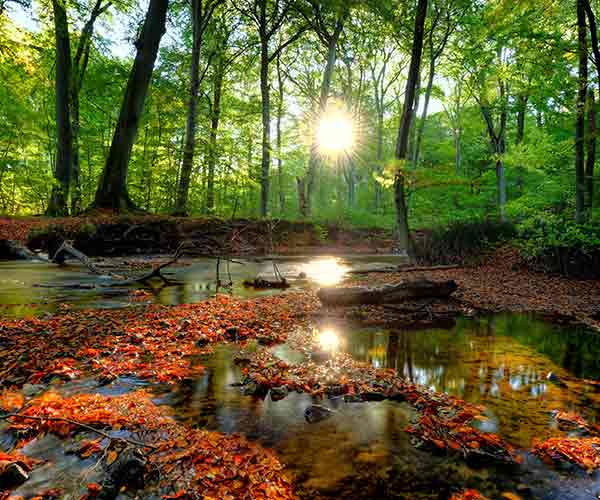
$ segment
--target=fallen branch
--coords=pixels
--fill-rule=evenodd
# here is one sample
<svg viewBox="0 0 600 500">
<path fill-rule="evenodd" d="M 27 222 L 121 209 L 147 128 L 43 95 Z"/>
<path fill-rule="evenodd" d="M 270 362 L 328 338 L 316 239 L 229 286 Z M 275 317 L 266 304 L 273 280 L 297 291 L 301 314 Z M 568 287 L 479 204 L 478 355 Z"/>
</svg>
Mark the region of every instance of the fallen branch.
<svg viewBox="0 0 600 500">
<path fill-rule="evenodd" d="M 139 446 L 155 450 L 158 449 L 156 446 L 147 444 L 136 440 L 120 437 L 115 437 L 106 432 L 89 425 L 71 419 L 60 417 L 42 417 L 22 415 L 17 413 L 12 413 L 8 414 L 0 415 L 0 420 L 6 420 L 13 418 L 38 421 L 43 422 L 51 421 L 54 422 L 62 422 L 71 424 L 102 436 L 112 441 L 114 440 L 118 440 L 126 442 L 135 446 Z"/>
</svg>

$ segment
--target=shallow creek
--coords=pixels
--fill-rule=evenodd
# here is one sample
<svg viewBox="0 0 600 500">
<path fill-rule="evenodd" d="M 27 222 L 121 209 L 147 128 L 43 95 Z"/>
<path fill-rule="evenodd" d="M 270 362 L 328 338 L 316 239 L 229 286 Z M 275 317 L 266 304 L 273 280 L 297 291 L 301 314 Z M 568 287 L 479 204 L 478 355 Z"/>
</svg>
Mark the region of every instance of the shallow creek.
<svg viewBox="0 0 600 500">
<path fill-rule="evenodd" d="M 479 424 L 483 430 L 498 433 L 524 453 L 523 464 L 513 467 L 465 463 L 459 456 L 436 455 L 414 446 L 404 429 L 415 415 L 410 406 L 393 402 L 347 403 L 340 399 L 319 402 L 335 411 L 330 419 L 308 424 L 303 411 L 314 402 L 309 395 L 293 393 L 279 402 L 246 396 L 234 384 L 240 381 L 240 373 L 232 359 L 239 349 L 236 345 L 217 346 L 212 354 L 197 360 L 208 369 L 194 384 L 186 384 L 169 391 L 156 386 L 157 401 L 174 407 L 180 419 L 188 424 L 228 433 L 238 432 L 275 450 L 294 480 L 301 499 L 448 499 L 451 492 L 467 487 L 476 488 L 491 499 L 514 498 L 501 496 L 510 493 L 524 499 L 588 500 L 600 498 L 600 473 L 589 475 L 579 470 L 550 468 L 527 452 L 533 441 L 560 434 L 550 412 L 560 409 L 577 412 L 592 422 L 600 422 L 600 391 L 586 380 L 600 380 L 600 337 L 586 332 L 555 326 L 526 315 L 503 314 L 472 319 L 462 319 L 450 330 L 392 331 L 323 324 L 317 327 L 341 349 L 374 366 L 393 368 L 417 383 L 485 406 L 487 419 Z M 121 307 L 130 305 L 128 291 L 106 295 L 94 290 L 72 290 L 32 287 L 33 283 L 61 284 L 94 279 L 75 268 L 57 272 L 55 266 L 0 263 L 0 314 L 15 315 L 54 310 L 62 302 L 74 307 Z M 40 469 L 15 493 L 26 495 L 38 488 L 62 487 L 73 492 L 82 486 L 81 473 L 90 464 L 64 454 L 51 435 L 29 445 L 26 450 L 33 455 L 52 458 L 53 464 Z M 202 300 L 214 291 L 214 261 L 202 261 L 176 271 L 181 285 L 153 290 L 152 300 L 168 305 Z M 293 286 L 316 286 L 339 282 L 349 268 L 365 264 L 359 260 L 322 258 L 304 261 L 285 261 L 278 263 L 281 273 L 293 279 L 304 271 L 307 280 L 292 280 Z M 138 388 L 140 381 L 124 379 L 102 388 L 87 380 L 65 384 L 61 391 L 71 393 L 96 391 L 114 395 Z M 272 272 L 271 263 L 249 263 L 231 266 L 233 282 Z M 271 348 L 277 356 L 291 363 L 302 361 L 302 354 L 285 344 Z M 255 295 L 236 283 L 232 292 L 241 295 Z M 548 382 L 547 375 L 552 372 L 561 383 Z M 250 344 L 246 350 L 258 348 Z"/>
</svg>

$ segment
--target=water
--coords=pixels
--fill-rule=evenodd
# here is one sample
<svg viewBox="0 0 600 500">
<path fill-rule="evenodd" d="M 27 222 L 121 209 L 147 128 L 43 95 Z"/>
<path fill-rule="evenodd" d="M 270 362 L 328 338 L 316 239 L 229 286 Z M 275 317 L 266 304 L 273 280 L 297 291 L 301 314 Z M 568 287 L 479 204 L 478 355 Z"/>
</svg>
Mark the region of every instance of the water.
<svg viewBox="0 0 600 500">
<path fill-rule="evenodd" d="M 214 295 L 216 288 L 216 259 L 192 259 L 191 265 L 168 268 L 164 274 L 174 280 L 177 284 L 167 286 L 158 279 L 148 285 L 111 286 L 111 278 L 92 275 L 79 265 L 72 264 L 61 267 L 52 264 L 33 262 L 0 262 L 0 314 L 18 316 L 37 314 L 46 311 L 55 311 L 59 305 L 67 303 L 72 307 L 100 307 L 104 308 L 125 307 L 132 304 L 130 293 L 143 286 L 150 294 L 147 301 L 168 305 L 197 302 Z M 405 261 L 400 257 L 368 256 L 356 256 L 347 258 L 337 257 L 288 258 L 276 260 L 277 269 L 291 284 L 293 288 L 312 286 L 334 285 L 342 280 L 349 269 L 355 266 L 362 266 L 366 260 L 371 265 L 398 265 Z M 220 262 L 220 278 L 222 282 L 228 282 L 230 275 L 234 285 L 231 293 L 238 296 L 248 297 L 281 293 L 277 290 L 256 291 L 243 286 L 243 281 L 259 276 L 268 279 L 274 279 L 274 269 L 272 261 L 240 260 L 236 259 L 236 263 L 227 264 Z M 306 277 L 300 279 L 303 272 Z"/>
<path fill-rule="evenodd" d="M 227 433 L 238 432 L 275 450 L 294 480 L 298 494 L 304 499 L 448 499 L 451 492 L 475 487 L 491 499 L 503 498 L 502 493 L 512 493 L 523 499 L 564 500 L 593 500 L 600 492 L 600 475 L 550 468 L 528 453 L 534 439 L 561 435 L 550 415 L 554 409 L 573 411 L 593 422 L 600 422 L 600 390 L 585 380 L 600 380 L 600 337 L 583 331 L 554 326 L 527 315 L 503 314 L 472 319 L 460 319 L 451 330 L 397 331 L 362 329 L 325 321 L 317 326 L 328 343 L 375 367 L 392 367 L 408 378 L 432 389 L 451 393 L 473 403 L 485 405 L 487 420 L 480 425 L 486 431 L 496 432 L 524 453 L 523 464 L 515 467 L 467 464 L 460 456 L 436 455 L 415 447 L 404 429 L 416 415 L 408 405 L 391 402 L 348 404 L 339 399 L 320 402 L 335 411 L 330 419 L 314 424 L 306 423 L 303 411 L 314 402 L 309 395 L 293 393 L 280 402 L 244 396 L 234 384 L 240 381 L 240 371 L 231 361 L 240 348 L 234 345 L 218 346 L 214 353 L 197 361 L 208 368 L 195 383 L 182 385 L 173 390 L 156 387 L 157 400 L 173 406 L 182 422 Z M 59 284 L 80 280 L 97 280 L 72 267 L 57 273 L 55 265 L 0 264 L 0 302 L 16 304 L 3 313 L 17 314 L 29 312 L 30 303 L 42 304 L 36 309 L 53 309 L 62 301 L 76 307 L 125 306 L 131 303 L 128 294 L 106 296 L 95 290 L 33 289 L 30 284 L 39 282 Z M 154 291 L 152 301 L 168 304 L 200 300 L 213 293 L 214 261 L 201 261 L 175 272 L 182 284 Z M 338 281 L 350 267 L 363 264 L 351 259 L 324 259 L 279 261 L 279 269 L 290 278 L 294 287 L 311 286 Z M 54 487 L 56 477 L 64 477 L 63 485 L 75 484 L 83 465 L 55 450 L 52 456 L 55 466 L 36 471 L 22 491 L 33 491 L 31 485 Z M 138 388 L 139 381 L 126 379 L 98 390 L 93 382 L 72 382 L 63 387 L 67 394 L 97 390 L 118 394 Z M 273 271 L 270 263 L 249 262 L 231 268 L 234 281 Z M 273 347 L 274 354 L 290 362 L 300 362 L 304 357 L 287 345 Z M 43 441 L 37 446 L 46 454 L 56 446 L 52 441 Z M 547 380 L 549 371 L 560 377 L 561 385 Z M 256 294 L 236 285 L 233 293 Z M 307 280 L 292 278 L 305 271 Z"/>
</svg>

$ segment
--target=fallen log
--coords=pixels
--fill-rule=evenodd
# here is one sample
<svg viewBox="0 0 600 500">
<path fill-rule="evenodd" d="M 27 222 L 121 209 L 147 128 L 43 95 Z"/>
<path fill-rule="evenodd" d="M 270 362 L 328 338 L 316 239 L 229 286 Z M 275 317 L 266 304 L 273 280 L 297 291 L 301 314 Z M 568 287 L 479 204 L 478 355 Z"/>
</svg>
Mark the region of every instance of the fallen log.
<svg viewBox="0 0 600 500">
<path fill-rule="evenodd" d="M 426 280 L 418 280 L 414 281 L 403 281 L 395 285 L 389 285 L 377 288 L 357 287 L 349 287 L 321 288 L 317 294 L 322 303 L 327 306 L 375 305 L 400 303 L 410 299 L 431 298 L 448 298 L 457 290 L 458 286 L 454 280 L 438 282 Z"/>
<path fill-rule="evenodd" d="M 27 248 L 12 240 L 0 240 L 0 260 L 19 260 L 40 261 L 47 262 L 47 260 L 33 252 Z"/>
<path fill-rule="evenodd" d="M 361 269 L 349 270 L 347 274 L 351 274 L 357 275 L 375 273 L 389 273 L 412 272 L 416 272 L 437 271 L 457 269 L 464 267 L 459 265 L 440 265 L 436 266 L 393 266 L 377 267 Z"/>
<path fill-rule="evenodd" d="M 288 289 L 291 285 L 284 279 L 274 281 L 260 278 L 256 278 L 253 280 L 245 280 L 243 284 L 246 287 L 253 288 L 257 290 L 278 289 Z"/>
</svg>

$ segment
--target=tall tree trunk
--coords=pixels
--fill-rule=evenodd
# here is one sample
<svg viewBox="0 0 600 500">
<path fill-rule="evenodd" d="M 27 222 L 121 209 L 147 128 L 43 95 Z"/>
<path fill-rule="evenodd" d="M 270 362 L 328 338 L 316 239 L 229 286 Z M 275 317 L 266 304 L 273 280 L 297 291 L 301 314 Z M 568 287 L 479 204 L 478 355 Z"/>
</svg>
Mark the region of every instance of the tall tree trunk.
<svg viewBox="0 0 600 500">
<path fill-rule="evenodd" d="M 424 27 L 427 11 L 428 0 L 418 0 L 416 15 L 412 52 L 406 88 L 404 106 L 397 139 L 396 154 L 398 164 L 395 176 L 394 189 L 398 231 L 398 247 L 409 254 L 413 253 L 410 237 L 407 213 L 405 189 L 406 164 L 409 135 L 410 131 L 417 83 L 419 76 L 423 45 Z"/>
<path fill-rule="evenodd" d="M 260 21 L 259 25 L 261 50 L 260 57 L 260 84 L 262 103 L 262 146 L 261 169 L 261 184 L 260 217 L 266 217 L 268 212 L 270 181 L 271 143 L 270 93 L 269 82 L 269 54 L 267 25 L 266 0 L 260 0 Z"/>
<path fill-rule="evenodd" d="M 413 156 L 413 162 L 415 169 L 418 165 L 420 156 L 420 151 L 425 128 L 428 111 L 433 85 L 435 74 L 435 59 L 432 54 L 430 62 L 428 80 L 424 100 L 424 105 L 420 122 L 417 133 L 415 148 Z"/>
<path fill-rule="evenodd" d="M 280 55 L 278 55 L 276 60 L 277 64 L 278 92 L 277 121 L 277 125 L 276 129 L 277 136 L 276 140 L 277 146 L 278 183 L 279 193 L 279 208 L 280 214 L 284 214 L 285 204 L 285 197 L 283 171 L 282 146 L 282 125 L 284 97 L 284 85 L 281 67 Z"/>
<path fill-rule="evenodd" d="M 588 82 L 588 61 L 586 20 L 584 0 L 577 0 L 578 49 L 579 72 L 578 75 L 578 89 L 576 107 L 575 148 L 576 192 L 576 223 L 583 223 L 585 219 L 585 113 Z"/>
<path fill-rule="evenodd" d="M 506 131 L 508 114 L 507 105 L 506 84 L 501 80 L 500 85 L 501 115 L 500 113 L 500 131 L 496 143 L 496 155 L 497 153 L 496 167 L 498 202 L 501 221 L 506 221 L 506 216 L 505 212 L 507 200 L 507 192 L 506 177 L 504 161 L 504 155 L 506 151 Z"/>
<path fill-rule="evenodd" d="M 596 147 L 597 123 L 595 95 L 593 89 L 589 87 L 587 104 L 588 112 L 588 124 L 587 147 L 587 152 L 585 172 L 586 194 L 585 206 L 588 216 L 590 216 L 593 207 L 594 187 L 594 173 L 596 157 Z"/>
<path fill-rule="evenodd" d="M 94 28 L 95 23 L 98 17 L 110 7 L 112 1 L 107 1 L 103 6 L 103 0 L 96 0 L 89 19 L 84 26 L 80 35 L 76 53 L 73 60 L 72 75 L 70 90 L 73 143 L 72 190 L 71 195 L 71 214 L 77 214 L 82 211 L 81 200 L 82 196 L 81 187 L 81 173 L 80 144 L 79 140 L 80 134 L 80 100 L 79 98 L 88 64 L 91 47 Z"/>
<path fill-rule="evenodd" d="M 421 90 L 421 74 L 419 73 L 416 85 L 414 105 L 412 112 L 411 121 L 410 139 L 408 146 L 408 152 L 407 154 L 414 166 L 415 153 L 415 149 L 417 137 L 417 113 L 420 106 Z"/>
<path fill-rule="evenodd" d="M 165 31 L 166 16 L 169 0 L 150 0 L 144 24 L 139 38 L 136 43 L 137 51 L 124 96 L 106 164 L 95 196 L 94 207 L 117 210 L 127 210 L 136 209 L 129 196 L 127 185 L 128 166 L 144 105 L 161 39 Z"/>
<path fill-rule="evenodd" d="M 383 146 L 384 124 L 384 113 L 383 106 L 380 107 L 382 108 L 377 110 L 377 138 L 376 161 L 376 166 L 374 170 L 376 175 L 381 175 L 383 160 Z M 379 181 L 377 179 L 374 184 L 375 190 L 375 210 L 377 214 L 382 207 L 382 187 Z"/>
<path fill-rule="evenodd" d="M 320 118 L 326 110 L 337 57 L 337 46 L 344 24 L 344 17 L 339 17 L 332 35 L 328 38 L 327 57 L 327 61 L 322 80 L 321 85 L 319 101 L 318 117 Z M 310 153 L 309 163 L 306 181 L 304 183 L 306 187 L 306 192 L 304 206 L 304 211 L 301 213 L 304 218 L 310 216 L 312 208 L 312 198 L 315 189 L 317 169 L 320 163 L 318 149 L 317 138 L 313 137 Z"/>
<path fill-rule="evenodd" d="M 217 159 L 217 140 L 221 114 L 221 103 L 223 86 L 224 70 L 224 61 L 220 56 L 215 68 L 215 72 L 213 80 L 213 96 L 211 108 L 211 126 L 209 136 L 208 161 L 207 175 L 206 208 L 208 213 L 212 213 L 215 207 L 214 198 L 214 188 L 215 174 Z"/>
<path fill-rule="evenodd" d="M 56 79 L 55 83 L 57 140 L 54 176 L 55 180 L 46 213 L 51 216 L 63 216 L 68 215 L 68 200 L 73 161 L 73 139 L 69 97 L 71 81 L 71 55 L 67 16 L 64 0 L 53 0 L 53 5 L 56 51 Z"/>
<path fill-rule="evenodd" d="M 185 142 L 183 158 L 179 180 L 175 209 L 175 214 L 184 215 L 187 213 L 187 207 L 191 175 L 193 167 L 195 151 L 195 141 L 197 118 L 197 111 L 200 81 L 200 73 L 199 68 L 201 47 L 202 43 L 201 29 L 202 15 L 202 0 L 191 0 L 192 35 L 193 39 L 192 47 L 190 73 L 190 91 L 187 112 Z"/>
</svg>

